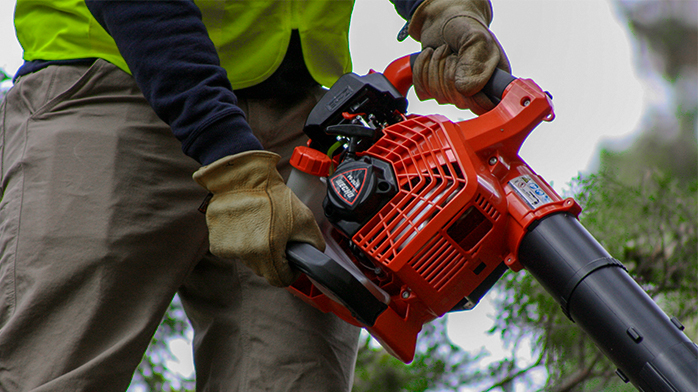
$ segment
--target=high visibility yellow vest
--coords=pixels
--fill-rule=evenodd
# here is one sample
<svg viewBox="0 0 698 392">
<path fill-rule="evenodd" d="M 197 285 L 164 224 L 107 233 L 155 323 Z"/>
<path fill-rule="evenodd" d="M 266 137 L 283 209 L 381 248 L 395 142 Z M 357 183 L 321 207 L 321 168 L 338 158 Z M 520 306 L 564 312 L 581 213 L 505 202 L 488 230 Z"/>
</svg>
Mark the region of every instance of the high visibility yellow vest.
<svg viewBox="0 0 698 392">
<path fill-rule="evenodd" d="M 222 66 L 225 68 L 234 90 L 258 84 L 273 74 L 284 59 L 293 29 L 299 31 L 305 63 L 314 79 L 323 85 L 330 86 L 343 74 L 352 70 L 348 42 L 348 31 L 354 0 L 195 0 L 202 13 L 203 20 L 211 39 L 217 48 Z M 15 24 L 19 41 L 23 48 L 25 60 L 66 60 L 84 58 L 103 58 L 129 73 L 129 68 L 120 54 L 113 40 L 95 19 L 87 8 L 83 0 L 18 0 L 15 13 Z"/>
</svg>

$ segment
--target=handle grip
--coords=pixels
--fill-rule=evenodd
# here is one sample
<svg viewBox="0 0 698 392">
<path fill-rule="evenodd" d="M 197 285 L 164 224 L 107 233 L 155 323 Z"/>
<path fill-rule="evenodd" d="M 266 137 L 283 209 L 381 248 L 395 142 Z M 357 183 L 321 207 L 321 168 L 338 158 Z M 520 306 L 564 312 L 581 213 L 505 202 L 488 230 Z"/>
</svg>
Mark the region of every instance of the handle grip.
<svg viewBox="0 0 698 392">
<path fill-rule="evenodd" d="M 386 78 L 390 81 L 403 96 L 406 96 L 409 89 L 413 84 L 413 66 L 419 53 L 415 53 L 401 57 L 395 60 L 388 65 L 383 73 Z M 508 85 L 517 78 L 503 70 L 496 68 L 492 76 L 482 90 L 485 95 L 496 104 L 500 102 Z"/>
<path fill-rule="evenodd" d="M 495 68 L 494 72 L 488 81 L 481 91 L 496 105 L 500 102 L 504 95 L 505 91 L 509 84 L 516 80 L 516 77 L 501 69 Z"/>
<path fill-rule="evenodd" d="M 348 309 L 356 320 L 369 327 L 374 325 L 379 315 L 387 309 L 388 305 L 377 298 L 362 282 L 360 271 L 351 271 L 310 244 L 296 242 L 287 244 L 286 252 L 288 260 L 291 266 L 306 274 L 317 287 L 325 294 Z"/>
</svg>

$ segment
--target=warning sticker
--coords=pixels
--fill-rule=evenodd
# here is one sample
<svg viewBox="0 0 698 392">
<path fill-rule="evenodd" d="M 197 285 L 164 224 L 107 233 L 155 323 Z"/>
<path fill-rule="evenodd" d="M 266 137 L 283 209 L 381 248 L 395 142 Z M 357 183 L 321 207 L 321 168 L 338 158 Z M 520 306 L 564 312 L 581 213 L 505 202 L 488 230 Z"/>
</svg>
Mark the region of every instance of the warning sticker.
<svg viewBox="0 0 698 392">
<path fill-rule="evenodd" d="M 363 168 L 346 171 L 336 176 L 331 179 L 331 184 L 336 194 L 346 202 L 350 206 L 355 203 L 361 193 L 366 175 L 367 169 Z"/>
<path fill-rule="evenodd" d="M 523 175 L 512 179 L 514 180 L 509 181 L 509 185 L 515 190 L 519 197 L 529 205 L 533 209 L 534 209 L 553 202 L 552 198 L 528 175 Z"/>
</svg>

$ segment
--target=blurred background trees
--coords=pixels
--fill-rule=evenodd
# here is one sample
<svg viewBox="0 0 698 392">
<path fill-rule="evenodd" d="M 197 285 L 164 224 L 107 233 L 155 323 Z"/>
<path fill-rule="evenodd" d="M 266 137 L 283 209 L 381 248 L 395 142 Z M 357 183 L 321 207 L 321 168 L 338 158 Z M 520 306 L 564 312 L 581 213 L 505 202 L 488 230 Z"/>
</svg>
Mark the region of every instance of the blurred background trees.
<svg viewBox="0 0 698 392">
<path fill-rule="evenodd" d="M 696 133 L 698 116 L 698 1 L 618 1 L 614 3 L 619 17 L 625 19 L 635 39 L 637 67 L 649 86 L 662 92 L 663 99 L 647 109 L 639 135 L 628 148 L 607 147 L 600 152 L 600 162 L 595 174 L 577 177 L 572 183 L 572 196 L 585 208 L 580 220 L 609 252 L 625 264 L 629 272 L 668 314 L 681 320 L 686 327 L 685 333 L 694 341 L 698 340 L 698 149 Z M 528 274 L 506 274 L 500 282 L 496 299 L 499 310 L 492 333 L 500 333 L 505 342 L 519 339 L 522 333 L 532 337 L 536 351 L 532 353 L 536 363 L 543 363 L 549 377 L 540 388 L 549 391 L 635 391 L 634 387 L 623 383 L 614 373 L 615 368 L 577 327 L 566 318 L 556 304 Z M 519 368 L 513 368 L 512 374 L 524 375 Z"/>
<path fill-rule="evenodd" d="M 11 78 L 4 70 L 0 69 L 0 102 L 3 99 L 7 91 L 8 91 L 12 84 L 11 82 Z"/>
<path fill-rule="evenodd" d="M 676 316 L 686 327 L 686 334 L 698 342 L 698 195 L 698 2 L 677 0 L 611 0 L 619 18 L 626 23 L 635 40 L 635 58 L 639 74 L 658 97 L 647 109 L 637 135 L 629 145 L 608 145 L 601 151 L 598 166 L 593 173 L 572 180 L 570 193 L 583 205 L 582 223 L 619 260 L 670 316 Z M 401 364 L 364 334 L 358 358 L 354 391 L 512 391 L 517 390 L 576 391 L 635 391 L 632 386 L 622 383 L 614 373 L 615 368 L 563 314 L 557 305 L 529 275 L 524 272 L 505 274 L 491 294 L 497 306 L 496 320 L 490 332 L 501 337 L 512 353 L 508 358 L 482 366 L 483 352 L 467 353 L 447 340 L 444 318 L 426 326 L 421 336 L 415 361 L 410 365 Z M 168 371 L 167 361 L 174 360 L 168 349 L 168 342 L 191 332 L 180 305 L 175 300 L 137 373 L 132 390 L 167 391 L 194 390 L 194 380 Z M 530 341 L 531 349 L 525 362 L 519 355 L 525 341 Z M 532 377 L 533 372 L 546 375 L 543 380 Z"/>
</svg>

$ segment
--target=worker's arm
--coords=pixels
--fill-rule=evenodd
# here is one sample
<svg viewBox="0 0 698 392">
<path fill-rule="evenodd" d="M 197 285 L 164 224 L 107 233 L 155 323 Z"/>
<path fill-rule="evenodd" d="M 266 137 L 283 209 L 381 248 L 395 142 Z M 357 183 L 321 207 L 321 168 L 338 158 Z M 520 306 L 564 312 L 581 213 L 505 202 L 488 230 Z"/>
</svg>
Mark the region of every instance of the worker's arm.
<svg viewBox="0 0 698 392">
<path fill-rule="evenodd" d="M 417 8 L 424 0 L 389 0 L 393 3 L 398 14 L 406 20 L 410 20 L 414 12 Z"/>
<path fill-rule="evenodd" d="M 280 156 L 265 151 L 253 134 L 237 102 L 213 44 L 209 38 L 198 8 L 192 1 L 153 1 L 139 2 L 95 1 L 87 0 L 88 8 L 114 39 L 140 88 L 155 111 L 173 130 L 182 143 L 184 152 L 205 165 L 193 174 L 196 182 L 213 194 L 206 213 L 211 253 L 221 257 L 239 260 L 274 286 L 288 286 L 298 277 L 298 272 L 291 270 L 285 256 L 286 243 L 291 242 L 307 242 L 323 251 L 325 243 L 312 213 L 285 184 L 276 167 Z"/>
<path fill-rule="evenodd" d="M 145 97 L 160 118 L 171 126 L 175 136 L 182 142 L 182 148 L 185 153 L 205 165 L 224 157 L 248 150 L 259 150 L 264 149 L 253 134 L 235 97 L 225 71 L 220 65 L 217 52 L 207 33 L 198 8 L 192 1 L 120 1 L 86 0 L 86 4 L 94 16 L 113 38 Z"/>
</svg>

